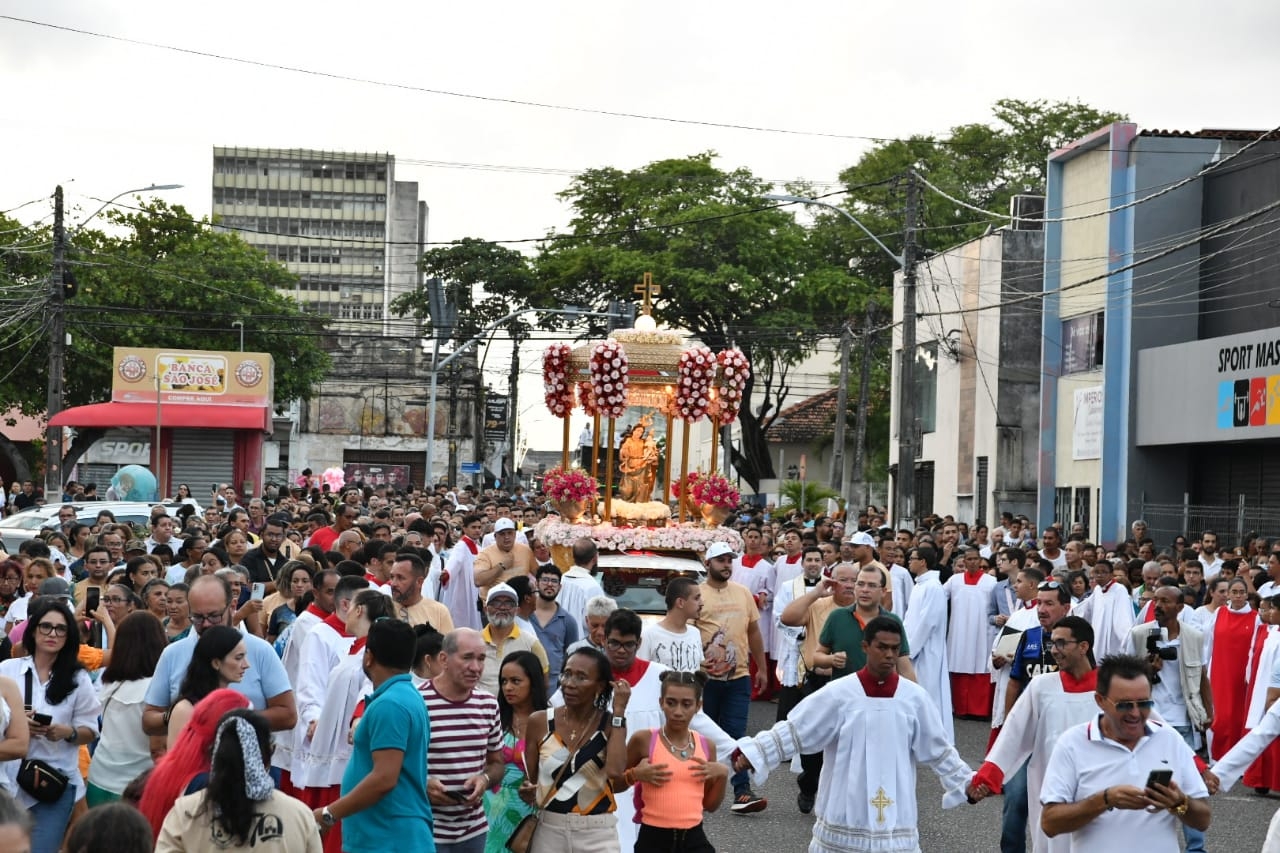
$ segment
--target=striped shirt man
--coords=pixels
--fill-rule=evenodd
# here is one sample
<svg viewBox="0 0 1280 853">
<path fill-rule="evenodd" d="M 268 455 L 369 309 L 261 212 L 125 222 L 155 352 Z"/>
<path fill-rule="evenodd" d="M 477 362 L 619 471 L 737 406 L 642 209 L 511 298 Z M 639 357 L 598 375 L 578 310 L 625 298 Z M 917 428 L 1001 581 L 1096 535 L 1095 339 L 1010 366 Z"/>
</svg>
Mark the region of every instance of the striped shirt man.
<svg viewBox="0 0 1280 853">
<path fill-rule="evenodd" d="M 494 695 L 474 688 L 462 701 L 453 701 L 440 694 L 433 680 L 424 683 L 419 689 L 426 706 L 431 725 L 431 738 L 428 750 L 428 778 L 437 780 L 447 793 L 462 792 L 468 780 L 486 772 L 486 764 L 491 754 L 501 754 L 502 734 L 498 703 Z M 434 839 L 438 846 L 456 844 L 484 835 L 488 829 L 482 801 L 471 806 L 462 800 L 444 805 L 433 801 Z"/>
</svg>

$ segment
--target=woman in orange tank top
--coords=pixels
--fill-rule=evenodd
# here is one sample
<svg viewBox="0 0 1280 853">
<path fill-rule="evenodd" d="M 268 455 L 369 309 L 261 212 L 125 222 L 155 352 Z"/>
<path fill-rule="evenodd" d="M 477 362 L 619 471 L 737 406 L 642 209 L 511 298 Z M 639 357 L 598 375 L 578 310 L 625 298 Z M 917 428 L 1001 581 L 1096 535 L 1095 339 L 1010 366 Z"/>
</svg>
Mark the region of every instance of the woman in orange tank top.
<svg viewBox="0 0 1280 853">
<path fill-rule="evenodd" d="M 638 731 L 631 736 L 628 746 L 626 781 L 634 786 L 636 820 L 640 825 L 634 849 L 635 853 L 716 853 L 703 831 L 703 810 L 715 811 L 723 801 L 729 769 L 716 761 L 715 745 L 689 729 L 689 723 L 702 707 L 702 693 L 707 677 L 704 672 L 662 672 L 660 702 L 665 718 L 663 728 Z"/>
</svg>

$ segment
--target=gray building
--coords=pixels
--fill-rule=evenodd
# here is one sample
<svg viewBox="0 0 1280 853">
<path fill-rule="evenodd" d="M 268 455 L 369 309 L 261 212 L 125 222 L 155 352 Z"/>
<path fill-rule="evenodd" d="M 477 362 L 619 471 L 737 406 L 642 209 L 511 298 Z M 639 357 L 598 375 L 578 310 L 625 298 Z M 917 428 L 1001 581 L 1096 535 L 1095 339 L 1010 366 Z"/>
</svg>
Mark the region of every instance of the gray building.
<svg viewBox="0 0 1280 853">
<path fill-rule="evenodd" d="M 1132 124 L 1117 122 L 1050 156 L 1046 228 L 1042 415 L 1039 523 L 1083 521 L 1104 544 L 1124 538 L 1134 517 L 1145 516 L 1159 545 L 1167 545 L 1174 536 L 1214 528 L 1227 546 L 1249 530 L 1280 535 L 1280 309 L 1274 271 L 1280 247 L 1280 142 L 1265 141 L 1233 157 L 1262 134 L 1257 131 L 1142 132 Z"/>
<path fill-rule="evenodd" d="M 1044 241 L 1037 216 L 1014 219 L 1014 226 L 965 242 L 918 264 L 915 370 L 915 403 L 918 459 L 912 461 L 915 501 L 910 517 L 917 520 L 931 513 L 950 514 L 960 521 L 992 523 L 1003 511 L 1032 514 L 1035 510 L 1039 421 L 1041 320 L 1038 295 L 1042 288 Z M 896 278 L 894 314 L 894 398 L 890 452 L 891 489 L 896 491 L 900 467 L 897 439 L 900 429 L 898 395 L 901 358 L 902 274 Z M 1019 204 L 1038 209 L 1038 197 L 1019 197 Z"/>
<path fill-rule="evenodd" d="M 377 334 L 392 332 L 389 304 L 396 296 L 412 289 L 418 279 L 415 264 L 425 222 L 425 206 L 418 205 L 418 183 L 395 180 L 395 157 L 389 154 L 225 147 L 213 148 L 213 213 L 217 224 L 236 233 L 299 276 L 294 298 L 307 310 L 332 318 L 332 329 Z M 413 323 L 400 320 L 404 331 L 412 330 Z"/>
</svg>

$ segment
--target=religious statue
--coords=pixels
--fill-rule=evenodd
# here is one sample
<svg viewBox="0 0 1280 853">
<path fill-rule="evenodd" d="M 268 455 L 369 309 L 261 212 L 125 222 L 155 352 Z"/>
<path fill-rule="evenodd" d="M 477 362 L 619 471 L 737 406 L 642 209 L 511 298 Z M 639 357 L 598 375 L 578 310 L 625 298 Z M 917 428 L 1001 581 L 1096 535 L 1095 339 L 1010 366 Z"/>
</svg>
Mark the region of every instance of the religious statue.
<svg viewBox="0 0 1280 853">
<path fill-rule="evenodd" d="M 651 430 L 652 417 L 646 415 L 633 426 L 621 446 L 619 468 L 621 475 L 618 492 L 619 499 L 633 503 L 650 502 L 655 487 L 659 456 L 657 445 Z"/>
</svg>

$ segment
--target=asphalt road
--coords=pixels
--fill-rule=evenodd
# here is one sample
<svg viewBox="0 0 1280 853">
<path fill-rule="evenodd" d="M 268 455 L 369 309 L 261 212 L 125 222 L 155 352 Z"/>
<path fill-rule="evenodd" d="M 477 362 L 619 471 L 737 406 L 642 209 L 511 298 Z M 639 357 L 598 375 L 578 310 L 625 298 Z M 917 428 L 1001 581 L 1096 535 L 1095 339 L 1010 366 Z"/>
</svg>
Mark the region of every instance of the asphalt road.
<svg viewBox="0 0 1280 853">
<path fill-rule="evenodd" d="M 707 818 L 706 826 L 710 840 L 720 853 L 767 851 L 771 853 L 800 853 L 807 850 L 813 817 L 800 814 L 795 803 L 796 789 L 795 776 L 784 769 L 772 773 L 766 783 L 756 793 L 769 799 L 769 808 L 755 815 L 735 815 L 730 812 L 728 793 L 720 810 Z M 939 780 L 926 766 L 918 768 L 917 800 L 920 816 L 921 849 L 926 853 L 982 853 L 999 850 L 1000 797 L 993 797 L 977 805 L 942 811 Z M 1268 823 L 1280 804 L 1280 794 L 1259 798 L 1248 788 L 1238 784 L 1229 794 L 1212 797 L 1213 821 L 1206 838 L 1209 853 L 1253 853 L 1261 850 Z M 985 751 L 989 728 L 987 723 L 955 720 L 957 745 L 963 759 L 976 769 Z M 773 725 L 777 705 L 765 702 L 752 702 L 748 730 L 754 733 Z"/>
</svg>

